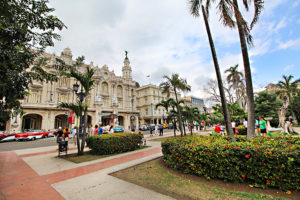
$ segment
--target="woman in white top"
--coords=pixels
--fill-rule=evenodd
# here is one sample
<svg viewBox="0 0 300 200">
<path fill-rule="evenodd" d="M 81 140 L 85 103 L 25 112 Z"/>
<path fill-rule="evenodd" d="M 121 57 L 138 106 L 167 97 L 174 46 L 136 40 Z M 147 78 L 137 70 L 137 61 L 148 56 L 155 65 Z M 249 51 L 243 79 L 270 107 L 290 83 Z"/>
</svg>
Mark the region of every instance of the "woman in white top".
<svg viewBox="0 0 300 200">
<path fill-rule="evenodd" d="M 233 119 L 231 123 L 232 127 L 233 133 L 236 134 L 236 124 Z"/>
<path fill-rule="evenodd" d="M 155 125 L 155 135 L 159 134 L 157 133 L 158 129 L 158 125 Z"/>
</svg>

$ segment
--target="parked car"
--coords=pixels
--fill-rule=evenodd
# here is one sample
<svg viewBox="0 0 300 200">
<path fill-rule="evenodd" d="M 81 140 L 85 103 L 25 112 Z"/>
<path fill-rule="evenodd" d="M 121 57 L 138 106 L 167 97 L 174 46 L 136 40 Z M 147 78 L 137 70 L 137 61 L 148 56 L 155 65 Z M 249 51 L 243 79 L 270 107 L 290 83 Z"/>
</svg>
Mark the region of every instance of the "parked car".
<svg viewBox="0 0 300 200">
<path fill-rule="evenodd" d="M 172 123 L 169 123 L 168 128 L 169 129 L 173 129 L 173 127 L 174 127 Z"/>
<path fill-rule="evenodd" d="M 1 132 L 0 135 L 0 142 L 13 141 L 15 140 L 15 137 L 16 133 L 5 132 Z"/>
<path fill-rule="evenodd" d="M 124 132 L 124 130 L 122 126 L 118 125 L 116 125 L 114 129 L 114 132 L 117 133 Z"/>
<path fill-rule="evenodd" d="M 149 129 L 147 125 L 141 125 L 139 129 L 139 130 L 144 131 L 150 130 Z"/>
<path fill-rule="evenodd" d="M 26 130 L 22 133 L 19 133 L 15 135 L 15 139 L 18 141 L 25 140 L 34 140 L 48 137 L 49 135 L 49 131 L 41 130 Z"/>
</svg>

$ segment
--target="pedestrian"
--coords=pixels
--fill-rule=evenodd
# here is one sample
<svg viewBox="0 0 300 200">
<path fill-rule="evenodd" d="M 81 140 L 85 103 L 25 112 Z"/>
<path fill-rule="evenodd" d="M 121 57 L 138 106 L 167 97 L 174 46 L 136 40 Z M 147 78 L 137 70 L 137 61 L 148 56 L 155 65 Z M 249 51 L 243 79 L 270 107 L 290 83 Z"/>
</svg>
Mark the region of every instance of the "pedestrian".
<svg viewBox="0 0 300 200">
<path fill-rule="evenodd" d="M 104 130 L 103 129 L 99 123 L 98 134 L 98 135 L 102 135 Z"/>
<path fill-rule="evenodd" d="M 237 135 L 236 128 L 236 124 L 234 120 L 233 119 L 231 123 L 232 129 L 234 134 Z"/>
<path fill-rule="evenodd" d="M 221 136 L 225 136 L 224 127 L 224 125 L 222 123 L 220 126 L 220 130 Z"/>
<path fill-rule="evenodd" d="M 98 125 L 95 125 L 94 133 L 92 134 L 97 135 L 98 135 Z"/>
<path fill-rule="evenodd" d="M 150 124 L 150 137 L 154 136 L 153 135 L 152 126 Z"/>
<path fill-rule="evenodd" d="M 140 133 L 142 137 L 141 142 L 143 145 L 146 145 L 146 140 L 142 131 L 139 131 L 139 135 Z"/>
<path fill-rule="evenodd" d="M 69 138 L 70 132 L 68 128 L 66 128 L 64 134 L 63 133 L 63 138 L 65 141 L 69 141 Z"/>
<path fill-rule="evenodd" d="M 220 123 L 219 125 L 218 123 L 215 127 L 215 133 L 216 131 L 219 135 L 221 132 Z"/>
<path fill-rule="evenodd" d="M 160 130 L 159 136 L 163 136 L 163 125 L 160 125 L 159 128 L 159 132 Z"/>
<path fill-rule="evenodd" d="M 155 135 L 157 135 L 158 127 L 157 123 L 155 126 Z"/>
<path fill-rule="evenodd" d="M 259 136 L 259 131 L 260 133 L 259 128 L 259 122 L 256 118 L 255 121 L 255 135 L 258 136 Z"/>
<path fill-rule="evenodd" d="M 247 118 L 245 118 L 243 124 L 245 128 L 246 134 L 247 132 Z"/>
<path fill-rule="evenodd" d="M 57 137 L 58 149 L 56 150 L 59 150 L 59 143 L 63 141 L 63 134 L 64 134 L 62 130 L 62 126 L 61 128 L 60 126 L 57 132 Z"/>
<path fill-rule="evenodd" d="M 261 133 L 264 138 L 267 134 L 267 127 L 268 129 L 266 121 L 265 122 L 264 117 L 260 116 L 260 119 L 259 124 Z"/>
<path fill-rule="evenodd" d="M 73 141 L 75 146 L 77 146 L 77 127 L 76 126 L 72 129 L 71 133 L 72 131 L 72 135 Z"/>
</svg>

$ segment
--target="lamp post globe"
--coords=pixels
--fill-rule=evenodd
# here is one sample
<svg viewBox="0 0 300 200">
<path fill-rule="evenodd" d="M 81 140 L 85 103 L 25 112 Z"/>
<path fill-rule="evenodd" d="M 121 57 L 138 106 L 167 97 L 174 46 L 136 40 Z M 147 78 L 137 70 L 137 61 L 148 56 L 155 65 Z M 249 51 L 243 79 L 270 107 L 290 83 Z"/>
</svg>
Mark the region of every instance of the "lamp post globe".
<svg viewBox="0 0 300 200">
<path fill-rule="evenodd" d="M 73 85 L 73 90 L 76 94 L 78 92 L 79 86 L 77 82 L 74 84 Z"/>
</svg>

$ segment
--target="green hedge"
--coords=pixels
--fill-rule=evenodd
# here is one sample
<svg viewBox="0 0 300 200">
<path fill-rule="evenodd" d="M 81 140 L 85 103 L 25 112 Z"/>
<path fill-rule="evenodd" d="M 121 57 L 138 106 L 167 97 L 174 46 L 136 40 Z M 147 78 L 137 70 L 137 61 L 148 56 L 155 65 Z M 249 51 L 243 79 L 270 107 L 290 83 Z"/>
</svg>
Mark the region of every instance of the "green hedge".
<svg viewBox="0 0 300 200">
<path fill-rule="evenodd" d="M 195 175 L 204 176 L 208 179 L 214 178 L 221 179 L 225 181 L 240 182 L 246 182 L 256 187 L 272 187 L 279 188 L 283 190 L 300 190 L 300 157 L 299 153 L 300 145 L 300 138 L 284 137 L 258 137 L 247 142 L 243 136 L 237 137 L 237 142 L 231 142 L 229 138 L 225 137 L 216 137 L 194 136 L 195 137 L 177 138 L 171 138 L 162 143 L 163 158 L 166 165 L 172 168 L 179 170 L 184 173 L 195 174 Z"/>
<path fill-rule="evenodd" d="M 88 137 L 86 140 L 88 146 L 93 154 L 104 155 L 132 151 L 140 147 L 140 145 L 142 137 L 140 134 L 130 133 L 115 133 L 113 134 L 106 134 Z"/>
</svg>

